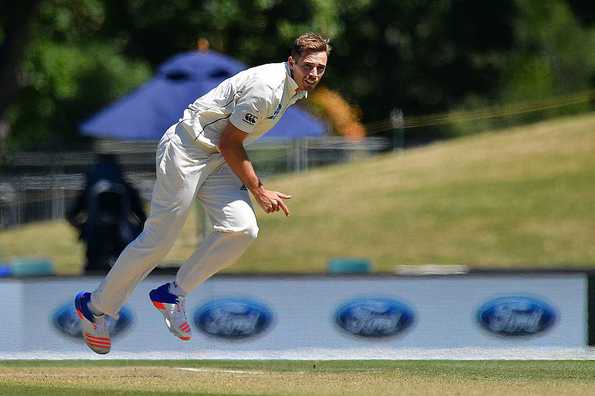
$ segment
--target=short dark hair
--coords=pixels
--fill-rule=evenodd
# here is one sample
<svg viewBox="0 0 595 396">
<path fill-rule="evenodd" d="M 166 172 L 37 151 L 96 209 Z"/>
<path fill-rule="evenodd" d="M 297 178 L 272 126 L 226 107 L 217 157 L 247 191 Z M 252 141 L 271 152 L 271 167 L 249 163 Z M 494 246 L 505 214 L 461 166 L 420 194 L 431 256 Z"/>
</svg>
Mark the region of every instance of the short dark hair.
<svg viewBox="0 0 595 396">
<path fill-rule="evenodd" d="M 309 32 L 299 36 L 294 42 L 293 46 L 291 50 L 291 57 L 295 60 L 299 59 L 303 54 L 311 52 L 321 52 L 323 51 L 329 54 L 331 50 L 331 47 L 329 43 L 329 39 L 322 36 L 316 33 Z"/>
</svg>

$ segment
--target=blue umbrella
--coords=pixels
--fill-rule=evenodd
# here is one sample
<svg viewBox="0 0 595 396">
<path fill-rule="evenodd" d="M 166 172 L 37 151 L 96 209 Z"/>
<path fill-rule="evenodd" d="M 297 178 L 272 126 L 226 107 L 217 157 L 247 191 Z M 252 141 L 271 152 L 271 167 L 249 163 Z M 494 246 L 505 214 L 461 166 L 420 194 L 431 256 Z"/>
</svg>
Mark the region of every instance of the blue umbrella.
<svg viewBox="0 0 595 396">
<path fill-rule="evenodd" d="M 246 68 L 243 64 L 231 58 L 212 51 L 206 52 L 193 51 L 177 55 L 160 66 L 155 77 L 131 93 L 108 106 L 80 125 L 83 134 L 101 138 L 129 140 L 155 140 L 160 138 L 166 129 L 180 118 L 184 109 L 197 98 L 217 86 L 220 82 Z M 325 134 L 326 128 L 323 122 L 297 107 L 291 107 L 275 127 L 264 138 L 282 138 L 291 139 L 305 137 L 319 137 Z"/>
</svg>

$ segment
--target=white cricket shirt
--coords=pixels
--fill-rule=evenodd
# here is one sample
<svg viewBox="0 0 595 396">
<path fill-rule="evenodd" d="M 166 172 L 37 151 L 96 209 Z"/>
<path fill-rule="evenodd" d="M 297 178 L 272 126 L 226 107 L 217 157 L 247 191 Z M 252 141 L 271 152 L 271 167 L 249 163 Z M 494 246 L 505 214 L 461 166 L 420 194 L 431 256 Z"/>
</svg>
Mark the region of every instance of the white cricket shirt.
<svg viewBox="0 0 595 396">
<path fill-rule="evenodd" d="M 195 139 L 197 143 L 212 151 L 217 151 L 221 134 L 228 121 L 237 128 L 249 134 L 243 144 L 250 143 L 272 128 L 279 120 L 288 108 L 298 100 L 307 96 L 306 91 L 295 92 L 298 86 L 291 76 L 287 62 L 262 65 L 245 70 L 229 78 L 188 106 L 184 113 L 183 117 L 180 121 L 184 127 Z"/>
</svg>

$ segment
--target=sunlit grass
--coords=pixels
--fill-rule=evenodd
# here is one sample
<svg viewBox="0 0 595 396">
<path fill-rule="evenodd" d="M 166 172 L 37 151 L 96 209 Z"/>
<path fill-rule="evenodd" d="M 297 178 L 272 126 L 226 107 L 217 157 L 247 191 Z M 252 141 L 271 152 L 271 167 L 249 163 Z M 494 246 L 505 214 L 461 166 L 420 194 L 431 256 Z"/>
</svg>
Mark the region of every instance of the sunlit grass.
<svg viewBox="0 0 595 396">
<path fill-rule="evenodd" d="M 411 395 L 584 395 L 591 394 L 595 383 L 595 363 L 588 361 L 195 361 L 113 361 L 40 361 L 0 362 L 0 394 L 23 395 L 173 395 L 342 395 L 373 396 L 402 394 Z"/>
<path fill-rule="evenodd" d="M 258 209 L 260 237 L 242 258 L 227 271 L 294 272 L 325 271 L 328 260 L 334 257 L 364 257 L 370 259 L 376 270 L 390 271 L 399 264 L 465 264 L 475 267 L 578 267 L 595 265 L 595 115 L 561 119 L 503 131 L 495 131 L 440 143 L 413 150 L 266 180 L 266 187 L 292 194 L 289 206 L 293 214 L 287 218 L 279 214 L 266 215 Z M 82 252 L 71 229 L 64 222 L 38 224 L 0 233 L 0 256 L 38 255 L 52 257 L 62 272 L 78 271 Z M 170 262 L 182 261 L 191 254 L 197 243 L 198 222 L 194 212 L 182 232 L 182 236 L 166 260 Z"/>
</svg>

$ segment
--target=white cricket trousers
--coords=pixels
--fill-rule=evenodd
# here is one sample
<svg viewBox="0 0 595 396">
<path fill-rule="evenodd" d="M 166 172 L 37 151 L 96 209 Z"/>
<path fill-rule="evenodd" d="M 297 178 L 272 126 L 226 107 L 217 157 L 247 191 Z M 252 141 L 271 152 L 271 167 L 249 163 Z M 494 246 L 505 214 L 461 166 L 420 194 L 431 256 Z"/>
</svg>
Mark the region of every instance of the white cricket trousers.
<svg viewBox="0 0 595 396">
<path fill-rule="evenodd" d="M 215 273 L 236 260 L 257 237 L 258 229 L 255 215 L 247 191 L 240 180 L 227 165 L 219 152 L 210 153 L 198 145 L 179 122 L 168 129 L 159 143 L 157 153 L 156 180 L 151 203 L 150 214 L 140 235 L 125 248 L 112 268 L 91 296 L 92 306 L 113 317 L 117 317 L 119 310 L 138 283 L 146 277 L 160 262 L 170 250 L 179 234 L 196 197 L 200 200 L 213 227 L 212 231 L 201 243 L 196 251 L 179 269 L 176 276 L 176 283 L 187 294 Z"/>
</svg>

